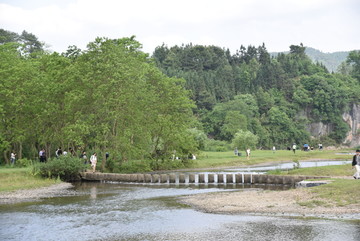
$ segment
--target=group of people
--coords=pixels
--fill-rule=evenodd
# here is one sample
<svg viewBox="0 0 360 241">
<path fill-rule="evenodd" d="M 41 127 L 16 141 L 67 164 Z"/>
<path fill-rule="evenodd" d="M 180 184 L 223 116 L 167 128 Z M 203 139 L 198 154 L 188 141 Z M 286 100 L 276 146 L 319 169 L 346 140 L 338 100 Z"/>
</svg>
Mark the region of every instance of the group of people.
<svg viewBox="0 0 360 241">
<path fill-rule="evenodd" d="M 246 155 L 247 159 L 250 159 L 250 154 L 251 152 L 250 148 L 247 148 L 245 152 L 246 152 Z M 234 150 L 235 157 L 236 156 L 241 156 L 241 153 L 238 151 L 237 146 Z"/>
<path fill-rule="evenodd" d="M 65 149 L 64 152 L 60 146 L 55 152 L 55 154 L 57 158 L 61 156 L 61 155 L 65 155 L 66 156 L 69 152 L 72 156 L 76 156 L 76 152 L 71 148 L 68 149 L 68 153 Z"/>
<path fill-rule="evenodd" d="M 303 151 L 307 151 L 314 150 L 314 147 L 310 146 L 308 145 L 310 144 L 304 144 L 302 148 Z M 294 153 L 295 154 L 297 147 L 296 143 L 293 143 L 292 147 L 290 148 L 291 147 L 287 147 L 288 150 L 292 150 Z M 321 143 L 317 145 L 319 146 L 318 147 L 321 152 L 323 149 L 323 145 Z"/>
<path fill-rule="evenodd" d="M 88 161 L 86 151 L 83 151 L 80 156 L 80 160 L 81 158 L 84 162 L 84 164 L 89 164 L 91 164 L 92 170 L 94 172 L 96 171 L 97 159 L 97 154 L 95 151 L 90 157 L 90 163 Z M 61 156 L 65 156 L 69 153 L 73 156 L 75 157 L 76 156 L 76 152 L 71 148 L 68 149 L 68 152 L 64 150 L 64 152 L 60 146 L 55 152 L 55 156 L 58 158 Z M 46 153 L 45 149 L 41 149 L 39 152 L 39 158 L 40 162 L 46 162 L 47 160 Z M 15 162 L 15 154 L 13 153 L 11 153 L 11 161 L 14 154 L 14 160 L 10 162 Z M 109 156 L 109 153 L 106 153 L 106 160 Z"/>
</svg>

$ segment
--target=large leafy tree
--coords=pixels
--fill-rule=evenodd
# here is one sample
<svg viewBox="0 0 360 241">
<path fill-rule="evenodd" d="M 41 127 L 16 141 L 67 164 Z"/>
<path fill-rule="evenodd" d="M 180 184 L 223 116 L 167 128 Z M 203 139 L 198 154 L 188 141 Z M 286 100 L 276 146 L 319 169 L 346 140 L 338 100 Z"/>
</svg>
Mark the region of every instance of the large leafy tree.
<svg viewBox="0 0 360 241">
<path fill-rule="evenodd" d="M 0 126 L 0 147 L 5 156 L 15 147 L 16 152 L 30 158 L 36 157 L 38 148 L 45 148 L 50 157 L 59 145 L 64 149 L 71 147 L 75 150 L 97 150 L 104 154 L 109 151 L 116 160 L 147 159 L 153 152 L 155 158 L 162 158 L 174 150 L 181 154 L 195 153 L 197 148 L 194 136 L 189 130 L 193 123 L 192 114 L 193 103 L 184 87 L 184 79 L 170 78 L 161 73 L 141 50 L 141 44 L 132 37 L 119 39 L 98 38 L 89 44 L 86 50 L 82 51 L 73 46 L 63 55 L 56 53 L 50 54 L 43 52 L 39 53 L 36 58 L 23 54 L 17 43 L 7 43 L 0 46 L 1 61 L 0 66 L 1 87 L 0 108 L 1 121 Z M 106 165 L 104 156 L 102 166 Z"/>
<path fill-rule="evenodd" d="M 360 81 L 360 51 L 358 50 L 359 51 L 353 50 L 355 51 L 351 51 L 348 56 L 346 62 L 352 66 L 351 72 L 350 72 L 353 77 Z"/>
</svg>

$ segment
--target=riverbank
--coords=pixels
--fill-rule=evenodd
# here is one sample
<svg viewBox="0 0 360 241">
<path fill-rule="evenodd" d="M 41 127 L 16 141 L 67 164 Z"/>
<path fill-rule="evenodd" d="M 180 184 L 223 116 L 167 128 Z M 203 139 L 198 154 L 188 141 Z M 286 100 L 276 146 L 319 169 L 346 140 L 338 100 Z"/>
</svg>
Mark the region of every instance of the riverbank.
<svg viewBox="0 0 360 241">
<path fill-rule="evenodd" d="M 310 192 L 309 188 L 298 188 L 284 191 L 273 191 L 253 189 L 245 189 L 241 191 L 199 194 L 190 196 L 185 196 L 178 199 L 181 203 L 189 205 L 197 210 L 209 213 L 232 214 L 242 214 L 246 213 L 267 215 L 298 216 L 326 217 L 331 216 L 342 217 L 346 216 L 351 218 L 354 214 L 359 216 L 360 210 L 360 203 L 341 206 L 336 205 L 335 203 L 327 199 L 320 198 L 315 194 Z M 358 219 L 360 217 L 354 217 Z"/>
<path fill-rule="evenodd" d="M 0 204 L 13 204 L 23 202 L 39 201 L 41 199 L 45 198 L 49 198 L 63 196 L 70 196 L 76 193 L 70 189 L 74 186 L 70 183 L 61 182 L 53 185 L 45 187 L 30 189 L 24 189 L 15 191 L 7 192 L 0 192 Z"/>
</svg>

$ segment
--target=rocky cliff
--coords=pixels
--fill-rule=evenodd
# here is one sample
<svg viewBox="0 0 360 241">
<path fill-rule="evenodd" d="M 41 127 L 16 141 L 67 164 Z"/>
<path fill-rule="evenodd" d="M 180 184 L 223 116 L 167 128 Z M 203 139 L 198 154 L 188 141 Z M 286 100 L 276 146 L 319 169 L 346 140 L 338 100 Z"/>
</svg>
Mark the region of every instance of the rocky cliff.
<svg viewBox="0 0 360 241">
<path fill-rule="evenodd" d="M 345 122 L 349 125 L 350 129 L 346 137 L 343 142 L 343 144 L 350 145 L 348 146 L 353 147 L 360 146 L 360 132 L 357 131 L 360 129 L 360 105 L 356 104 L 352 104 L 350 110 L 344 113 L 343 113 L 342 117 Z M 318 138 L 322 136 L 330 134 L 333 129 L 333 125 L 331 124 L 325 124 L 322 122 L 315 122 L 317 123 L 312 123 L 308 125 L 307 129 L 314 138 Z"/>
<path fill-rule="evenodd" d="M 342 117 L 345 122 L 350 126 L 350 130 L 347 135 L 344 141 L 344 144 L 349 144 L 350 146 L 351 147 L 360 146 L 360 136 L 358 131 L 360 128 L 360 105 L 354 104 L 353 104 L 351 109 L 347 112 L 343 113 Z"/>
</svg>

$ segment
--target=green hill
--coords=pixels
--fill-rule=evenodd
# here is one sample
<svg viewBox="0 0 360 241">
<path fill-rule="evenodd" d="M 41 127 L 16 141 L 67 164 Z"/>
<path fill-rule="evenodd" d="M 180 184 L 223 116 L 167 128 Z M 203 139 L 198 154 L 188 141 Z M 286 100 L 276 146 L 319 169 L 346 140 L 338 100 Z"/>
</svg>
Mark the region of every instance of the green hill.
<svg viewBox="0 0 360 241">
<path fill-rule="evenodd" d="M 325 53 L 311 47 L 306 47 L 305 52 L 306 54 L 314 63 L 318 62 L 323 64 L 329 71 L 330 72 L 337 72 L 337 69 L 340 64 L 345 61 L 349 53 L 349 51 L 341 51 L 330 53 Z M 276 56 L 280 53 L 289 53 L 289 51 L 286 51 L 282 52 L 273 52 L 269 54 L 272 56 Z"/>
<path fill-rule="evenodd" d="M 305 53 L 315 62 L 319 62 L 325 65 L 330 72 L 336 72 L 338 67 L 341 63 L 345 61 L 349 53 L 349 51 L 342 51 L 330 53 L 324 53 L 316 49 L 310 47 L 306 47 Z"/>
</svg>

